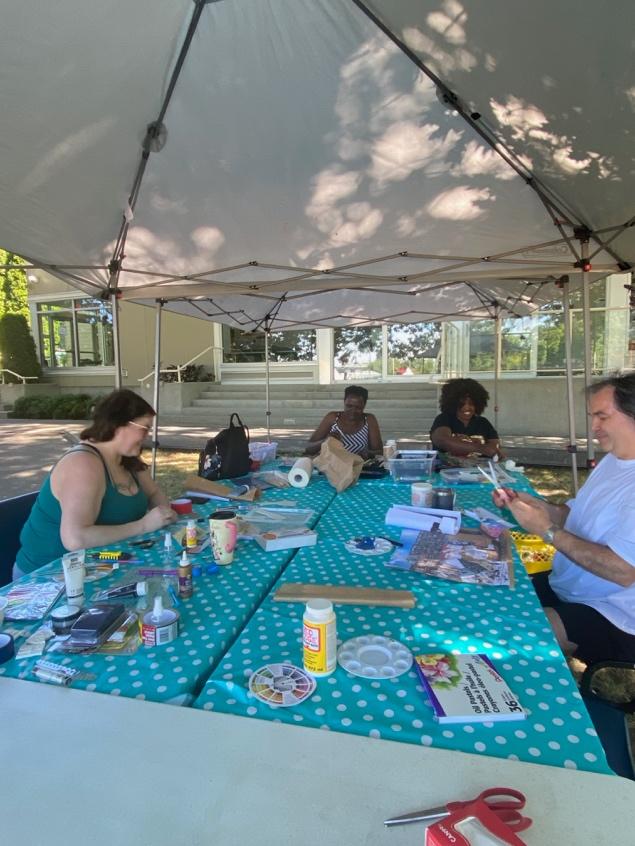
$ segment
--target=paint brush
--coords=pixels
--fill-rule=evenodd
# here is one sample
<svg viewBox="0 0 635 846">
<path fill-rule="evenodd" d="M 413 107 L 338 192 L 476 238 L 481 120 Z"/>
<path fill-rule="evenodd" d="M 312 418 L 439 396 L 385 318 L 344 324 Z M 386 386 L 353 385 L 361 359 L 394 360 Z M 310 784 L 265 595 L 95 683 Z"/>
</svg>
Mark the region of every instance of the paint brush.
<svg viewBox="0 0 635 846">
<path fill-rule="evenodd" d="M 494 487 L 498 491 L 503 491 L 497 480 L 495 474 L 492 478 L 481 466 L 476 467 L 481 473 Z"/>
</svg>

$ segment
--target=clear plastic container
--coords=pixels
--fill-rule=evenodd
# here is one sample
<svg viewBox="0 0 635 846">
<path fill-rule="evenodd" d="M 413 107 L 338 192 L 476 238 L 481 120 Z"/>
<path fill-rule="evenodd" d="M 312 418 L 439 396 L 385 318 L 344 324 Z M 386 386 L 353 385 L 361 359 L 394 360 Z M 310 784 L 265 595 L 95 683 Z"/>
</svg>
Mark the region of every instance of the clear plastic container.
<svg viewBox="0 0 635 846">
<path fill-rule="evenodd" d="M 276 458 L 278 444 L 275 442 L 268 443 L 264 442 L 253 442 L 249 444 L 249 454 L 252 459 L 261 463 L 264 463 L 272 461 Z"/>
<path fill-rule="evenodd" d="M 432 474 L 434 464 L 437 454 L 437 450 L 402 450 L 396 454 L 394 458 L 389 459 L 385 462 L 394 481 L 399 482 L 410 482 L 429 479 Z"/>
</svg>

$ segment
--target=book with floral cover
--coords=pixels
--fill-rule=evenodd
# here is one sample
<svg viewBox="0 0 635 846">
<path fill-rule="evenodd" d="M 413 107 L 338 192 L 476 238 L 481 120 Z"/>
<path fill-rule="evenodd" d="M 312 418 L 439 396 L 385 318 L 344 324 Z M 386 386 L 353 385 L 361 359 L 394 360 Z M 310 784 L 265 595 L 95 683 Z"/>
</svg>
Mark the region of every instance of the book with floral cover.
<svg viewBox="0 0 635 846">
<path fill-rule="evenodd" d="M 441 723 L 460 722 L 481 722 L 524 719 L 526 715 L 517 699 L 485 654 L 466 654 L 434 653 L 415 655 L 415 666 L 434 711 L 435 718 Z"/>
</svg>

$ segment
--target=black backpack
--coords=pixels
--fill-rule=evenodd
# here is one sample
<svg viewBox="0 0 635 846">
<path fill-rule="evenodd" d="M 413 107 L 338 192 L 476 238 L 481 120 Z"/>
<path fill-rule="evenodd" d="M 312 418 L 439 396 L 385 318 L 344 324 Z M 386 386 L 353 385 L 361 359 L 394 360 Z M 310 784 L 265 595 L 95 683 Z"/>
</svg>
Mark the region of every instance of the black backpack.
<svg viewBox="0 0 635 846">
<path fill-rule="evenodd" d="M 229 427 L 220 431 L 216 436 L 208 440 L 204 449 L 199 452 L 199 460 L 198 475 L 210 481 L 227 478 L 234 478 L 242 476 L 249 472 L 251 467 L 251 461 L 249 451 L 249 431 L 242 423 L 237 413 L 233 413 L 230 418 Z"/>
</svg>

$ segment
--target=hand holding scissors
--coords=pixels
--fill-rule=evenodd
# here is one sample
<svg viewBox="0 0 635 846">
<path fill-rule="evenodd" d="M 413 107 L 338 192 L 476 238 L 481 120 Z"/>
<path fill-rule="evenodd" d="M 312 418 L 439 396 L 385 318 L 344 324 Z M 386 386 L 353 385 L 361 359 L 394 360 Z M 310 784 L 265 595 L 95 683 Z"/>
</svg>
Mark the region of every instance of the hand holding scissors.
<svg viewBox="0 0 635 846">
<path fill-rule="evenodd" d="M 483 801 L 493 813 L 512 830 L 517 833 L 525 830 L 531 826 L 533 820 L 522 815 L 521 810 L 525 807 L 526 799 L 523 793 L 514 789 L 506 787 L 495 787 L 484 790 L 472 800 L 451 802 L 432 808 L 413 812 L 385 820 L 384 823 L 387 827 L 418 822 L 432 823 L 466 807 L 477 801 Z"/>
</svg>

